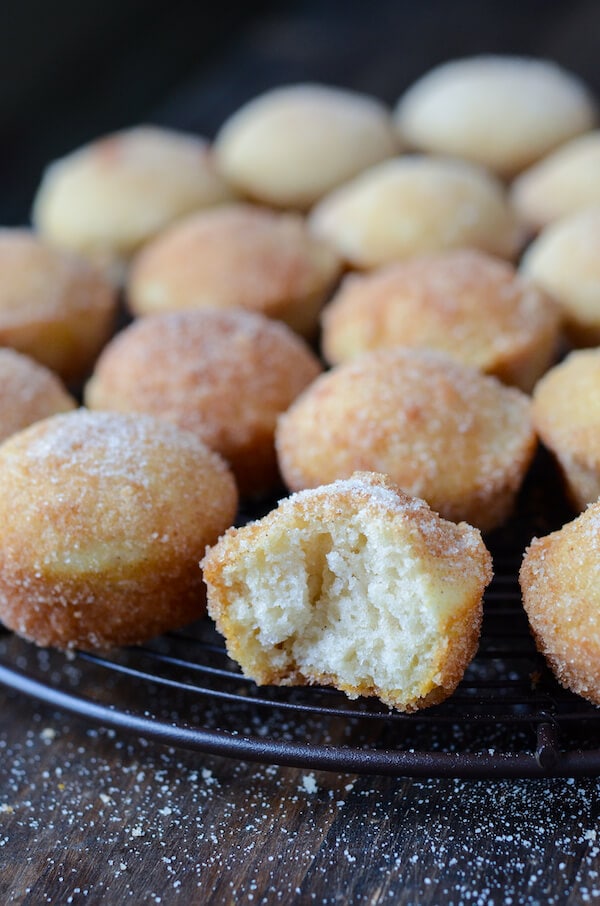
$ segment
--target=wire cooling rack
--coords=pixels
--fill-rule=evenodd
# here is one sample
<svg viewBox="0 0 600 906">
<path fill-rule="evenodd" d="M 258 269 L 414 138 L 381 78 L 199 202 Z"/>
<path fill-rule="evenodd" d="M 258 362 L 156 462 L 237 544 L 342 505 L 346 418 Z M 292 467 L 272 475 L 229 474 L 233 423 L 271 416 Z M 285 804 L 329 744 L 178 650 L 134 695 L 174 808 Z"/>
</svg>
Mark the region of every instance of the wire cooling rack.
<svg viewBox="0 0 600 906">
<path fill-rule="evenodd" d="M 172 745 L 241 759 L 335 771 L 412 776 L 503 777 L 573 776 L 600 773 L 600 710 L 559 687 L 534 648 L 521 602 L 517 576 L 523 551 L 533 534 L 545 534 L 572 516 L 556 504 L 556 481 L 547 482 L 548 463 L 538 463 L 522 494 L 517 515 L 502 531 L 487 539 L 493 555 L 496 575 L 485 597 L 483 630 L 479 651 L 455 694 L 445 703 L 411 715 L 391 711 L 372 699 L 351 700 L 334 690 L 315 687 L 290 688 L 258 687 L 240 674 L 208 618 L 183 632 L 168 634 L 144 646 L 117 650 L 109 656 L 84 653 L 72 655 L 37 648 L 6 632 L 0 639 L 0 683 L 95 723 L 126 731 Z"/>
</svg>

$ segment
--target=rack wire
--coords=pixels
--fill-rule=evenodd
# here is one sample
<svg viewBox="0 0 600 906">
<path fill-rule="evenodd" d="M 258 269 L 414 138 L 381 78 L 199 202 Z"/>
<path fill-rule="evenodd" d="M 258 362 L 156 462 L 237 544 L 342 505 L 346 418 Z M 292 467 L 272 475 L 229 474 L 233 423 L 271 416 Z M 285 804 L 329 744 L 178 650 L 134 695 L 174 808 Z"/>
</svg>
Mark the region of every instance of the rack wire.
<svg viewBox="0 0 600 906">
<path fill-rule="evenodd" d="M 600 774 L 600 710 L 558 686 L 534 646 L 521 603 L 517 574 L 523 550 L 533 534 L 544 534 L 573 516 L 556 504 L 556 485 L 553 480 L 551 496 L 541 477 L 548 471 L 538 463 L 522 494 L 517 515 L 502 531 L 487 539 L 493 555 L 496 575 L 485 597 L 482 635 L 478 653 L 453 697 L 440 705 L 409 715 L 388 709 L 373 699 L 351 700 L 335 690 L 317 687 L 258 687 L 240 673 L 208 618 L 182 632 L 172 633 L 143 646 L 117 650 L 109 656 L 81 652 L 69 656 L 55 651 L 39 649 L 6 632 L 0 639 L 0 684 L 96 723 L 176 746 L 222 756 L 315 769 L 402 776 L 507 777 L 576 776 Z"/>
</svg>

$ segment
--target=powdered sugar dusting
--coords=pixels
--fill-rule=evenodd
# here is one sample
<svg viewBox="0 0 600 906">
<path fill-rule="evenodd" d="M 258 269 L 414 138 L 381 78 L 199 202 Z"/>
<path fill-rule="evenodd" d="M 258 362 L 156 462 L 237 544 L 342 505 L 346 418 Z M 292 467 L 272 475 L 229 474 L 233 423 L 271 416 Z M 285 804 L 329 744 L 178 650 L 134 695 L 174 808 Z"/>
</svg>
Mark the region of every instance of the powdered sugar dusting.
<svg viewBox="0 0 600 906">
<path fill-rule="evenodd" d="M 336 504 L 340 506 L 339 518 L 343 519 L 349 515 L 348 510 L 342 511 L 342 501 L 349 495 L 357 512 L 363 509 L 384 519 L 397 517 L 404 520 L 405 526 L 417 529 L 437 556 L 442 555 L 449 560 L 454 559 L 459 563 L 466 557 L 473 556 L 473 565 L 481 555 L 483 544 L 480 531 L 464 523 L 457 525 L 438 516 L 424 500 L 409 495 L 394 486 L 385 475 L 369 472 L 357 472 L 347 479 L 340 479 L 330 484 L 300 491 L 279 501 L 280 508 L 287 510 L 299 504 L 309 511 L 312 503 L 324 499 L 335 509 Z"/>
<path fill-rule="evenodd" d="M 50 481 L 63 470 L 79 469 L 89 475 L 102 479 L 127 481 L 147 487 L 150 480 L 155 480 L 156 476 L 148 468 L 147 456 L 169 446 L 208 453 L 193 436 L 166 423 L 147 416 L 94 412 L 80 409 L 75 412 L 55 417 L 37 425 L 27 437 L 27 441 L 19 451 L 27 463 L 44 472 Z"/>
<path fill-rule="evenodd" d="M 229 902 L 269 906 L 303 901 L 328 906 L 350 900 L 360 906 L 397 902 L 400 893 L 411 903 L 444 903 L 450 906 L 508 906 L 599 902 L 600 892 L 596 779 L 527 781 L 415 780 L 363 777 L 232 761 L 161 747 L 142 740 L 128 740 L 111 730 L 86 728 L 67 717 L 32 706 L 28 712 L 29 728 L 22 736 L 10 730 L 23 716 L 23 703 L 10 698 L 2 703 L 7 720 L 0 729 L 0 783 L 3 793 L 0 809 L 0 846 L 6 889 L 4 903 L 148 903 Z M 40 731 L 49 726 L 55 731 L 51 744 L 40 740 Z"/>
</svg>

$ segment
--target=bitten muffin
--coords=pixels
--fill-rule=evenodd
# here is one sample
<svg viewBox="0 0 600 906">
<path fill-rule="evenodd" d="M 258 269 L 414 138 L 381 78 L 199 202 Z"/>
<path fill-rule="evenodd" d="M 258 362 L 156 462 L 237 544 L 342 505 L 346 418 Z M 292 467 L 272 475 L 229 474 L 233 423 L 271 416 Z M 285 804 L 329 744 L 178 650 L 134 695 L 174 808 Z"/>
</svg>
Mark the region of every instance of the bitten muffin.
<svg viewBox="0 0 600 906">
<path fill-rule="evenodd" d="M 92 649 L 137 643 L 197 619 L 205 613 L 205 599 L 198 561 L 205 549 L 233 522 L 237 501 L 234 481 L 223 461 L 191 435 L 155 418 L 108 413 L 92 413 L 81 409 L 41 421 L 6 440 L 0 447 L 0 618 L 7 627 L 41 646 Z"/>
<path fill-rule="evenodd" d="M 453 155 L 479 163 L 504 176 L 509 176 L 529 165 L 563 142 L 591 128 L 596 119 L 596 107 L 590 92 L 579 78 L 554 63 L 544 60 L 506 55 L 483 55 L 444 63 L 424 75 L 400 99 L 395 112 L 395 118 L 401 136 L 411 147 L 432 153 Z"/>
<path fill-rule="evenodd" d="M 594 346 L 600 343 L 600 206 L 589 208 L 557 221 L 545 228 L 529 247 L 521 263 L 521 271 L 555 299 L 561 309 L 565 333 L 574 346 Z"/>
<path fill-rule="evenodd" d="M 425 499 L 443 517 L 457 521 L 464 520 L 486 531 L 498 526 L 510 515 L 517 493 L 537 446 L 529 412 L 529 399 L 515 388 L 510 388 L 468 366 L 461 365 L 435 350 L 397 348 L 367 353 L 324 374 L 305 390 L 277 422 L 276 443 L 281 471 L 287 486 L 294 491 L 350 476 L 356 469 L 385 473 L 406 492 Z"/>
<path fill-rule="evenodd" d="M 49 416 L 74 409 L 77 404 L 56 375 L 27 356 L 8 348 L 0 348 L 0 443 L 16 432 L 32 424 Z"/>
<path fill-rule="evenodd" d="M 360 472 L 348 479 L 292 496 L 260 521 L 227 532 L 201 562 L 208 588 L 208 610 L 227 642 L 228 651 L 247 675 L 261 684 L 299 685 L 316 684 L 336 686 L 350 697 L 373 696 L 402 711 L 413 711 L 441 701 L 453 692 L 475 652 L 479 638 L 482 593 L 491 579 L 491 559 L 478 531 L 465 524 L 456 525 L 440 519 L 424 502 L 401 493 L 383 476 Z"/>
<path fill-rule="evenodd" d="M 379 101 L 363 94 L 317 84 L 301 84 L 276 88 L 253 99 L 230 117 L 221 128 L 215 143 L 215 154 L 221 171 L 236 189 L 253 200 L 277 207 L 307 209 L 330 190 L 370 166 L 398 152 L 400 143 L 395 134 L 390 111 Z"/>
<path fill-rule="evenodd" d="M 521 243 L 522 233 L 508 204 L 503 186 L 482 168 L 465 161 L 406 154 L 373 167 L 323 198 L 309 215 L 309 225 L 315 235 L 330 242 L 349 265 L 359 269 L 367 269 L 420 254 L 469 246 L 508 258 L 515 256 Z"/>
<path fill-rule="evenodd" d="M 101 263 L 111 265 L 125 262 L 139 246 L 176 219 L 194 210 L 232 199 L 232 193 L 214 165 L 210 147 L 203 138 L 154 126 L 139 126 L 99 138 L 49 165 L 44 173 L 34 201 L 32 216 L 34 224 L 41 234 L 58 246 L 74 250 Z"/>
<path fill-rule="evenodd" d="M 277 417 L 322 370 L 319 361 L 304 341 L 284 325 L 254 313 L 237 310 L 224 311 L 204 309 L 148 317 L 133 323 L 114 338 L 105 349 L 85 390 L 86 404 L 91 408 L 145 413 L 166 419 L 195 434 L 230 463 L 241 491 L 245 496 L 263 492 L 280 482 L 273 439 Z"/>
<path fill-rule="evenodd" d="M 241 203 L 194 215 L 176 224 L 147 246 L 135 260 L 128 283 L 127 294 L 130 308 L 135 315 L 194 308 L 245 308 L 285 322 L 300 334 L 311 335 L 316 329 L 320 308 L 339 275 L 341 266 L 338 256 L 327 244 L 311 236 L 299 215 L 277 213 Z"/>
<path fill-rule="evenodd" d="M 558 309 L 551 299 L 530 281 L 519 278 L 509 263 L 477 250 L 454 250 L 395 263 L 365 275 L 352 274 L 345 278 L 339 291 L 322 312 L 322 348 L 327 361 L 335 365 L 366 351 L 402 345 L 435 348 L 446 352 L 456 360 L 476 367 L 526 391 L 530 391 L 537 380 L 553 362 L 557 349 L 560 327 Z"/>
<path fill-rule="evenodd" d="M 563 473 L 568 494 L 576 509 L 581 510 L 600 497 L 600 348 L 572 352 L 562 363 L 551 369 L 537 385 L 533 394 L 532 415 L 534 426 L 543 443 L 554 455 Z"/>
<path fill-rule="evenodd" d="M 534 539 L 526 552 L 520 572 L 520 581 L 524 605 L 538 649 L 544 654 L 550 668 L 562 685 L 595 704 L 600 706 L 600 503 L 594 503 L 573 521 L 546 537 Z"/>
<path fill-rule="evenodd" d="M 510 200 L 520 219 L 534 232 L 557 220 L 593 205 L 600 205 L 600 131 L 595 131 L 570 141 L 522 173 L 513 183 L 510 189 Z"/>
<path fill-rule="evenodd" d="M 27 230 L 3 229 L 0 233 L 0 346 L 11 347 L 30 356 L 57 373 L 67 382 L 79 381 L 90 369 L 98 353 L 112 332 L 116 309 L 116 296 L 114 288 L 102 274 L 84 260 L 51 247 Z"/>
</svg>

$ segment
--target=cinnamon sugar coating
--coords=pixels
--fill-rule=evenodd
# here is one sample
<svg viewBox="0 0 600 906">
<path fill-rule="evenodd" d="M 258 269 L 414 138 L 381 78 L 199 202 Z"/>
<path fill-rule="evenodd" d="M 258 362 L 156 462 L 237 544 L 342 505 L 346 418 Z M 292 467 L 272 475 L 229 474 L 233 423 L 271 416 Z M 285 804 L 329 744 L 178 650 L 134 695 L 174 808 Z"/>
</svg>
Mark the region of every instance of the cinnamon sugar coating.
<svg viewBox="0 0 600 906">
<path fill-rule="evenodd" d="M 151 316 L 138 320 L 115 337 L 103 352 L 85 392 L 86 403 L 92 408 L 145 413 L 166 419 L 193 433 L 230 462 L 241 492 L 245 495 L 263 492 L 279 482 L 274 440 L 276 419 L 321 371 L 321 365 L 306 343 L 285 325 L 255 313 L 239 310 L 202 309 Z"/>
<path fill-rule="evenodd" d="M 398 348 L 367 353 L 333 369 L 316 380 L 279 419 L 276 438 L 280 467 L 287 486 L 293 490 L 320 485 L 364 469 L 385 473 L 406 492 L 424 499 L 445 518 L 466 521 L 486 531 L 500 525 L 509 515 L 537 444 L 530 417 L 528 398 L 515 388 L 511 388 L 434 350 Z"/>
<path fill-rule="evenodd" d="M 85 261 L 70 254 L 54 249 L 29 231 L 20 229 L 2 229 L 0 233 L 0 346 L 8 346 L 28 355 L 57 373 L 66 381 L 77 381 L 83 377 L 112 331 L 116 307 L 116 294 L 114 288 L 100 272 Z"/>
<path fill-rule="evenodd" d="M 206 545 L 212 543 L 233 521 L 238 501 L 234 481 L 222 460 L 191 435 L 155 418 L 109 413 L 92 413 L 82 409 L 46 419 L 12 436 L 0 446 L 0 618 L 7 627 L 42 646 L 91 649 L 134 644 L 199 618 L 204 612 L 204 591 L 197 563 Z"/>
<path fill-rule="evenodd" d="M 536 386 L 532 403 L 532 416 L 535 428 L 544 445 L 553 453 L 561 469 L 568 494 L 574 507 L 580 511 L 600 497 L 600 348 L 571 352 L 565 360 L 548 372 Z"/>
<path fill-rule="evenodd" d="M 56 375 L 27 356 L 8 348 L 0 348 L 0 442 L 22 429 L 46 417 L 76 408 L 76 403 Z"/>
<path fill-rule="evenodd" d="M 524 557 L 520 572 L 523 602 L 538 649 L 543 653 L 550 667 L 562 685 L 595 704 L 600 706 L 600 503 L 596 502 L 590 506 L 574 520 L 555 532 L 543 538 L 534 538 Z"/>
<path fill-rule="evenodd" d="M 560 321 L 557 305 L 530 281 L 519 277 L 509 263 L 477 250 L 465 249 L 428 255 L 389 265 L 365 275 L 351 274 L 345 278 L 340 289 L 322 313 L 322 349 L 329 363 L 337 364 L 362 352 L 399 345 L 436 348 L 447 353 L 458 361 L 478 368 L 526 391 L 530 391 L 537 380 L 553 362 L 558 344 Z"/>
<path fill-rule="evenodd" d="M 129 307 L 138 315 L 185 309 L 211 307 L 248 309 L 285 322 L 300 334 L 311 336 L 315 332 L 320 308 L 339 275 L 341 266 L 338 257 L 328 244 L 310 235 L 300 215 L 274 212 L 249 205 L 236 204 L 193 215 L 179 222 L 146 246 L 134 262 L 127 287 Z"/>
</svg>

